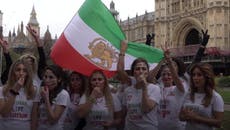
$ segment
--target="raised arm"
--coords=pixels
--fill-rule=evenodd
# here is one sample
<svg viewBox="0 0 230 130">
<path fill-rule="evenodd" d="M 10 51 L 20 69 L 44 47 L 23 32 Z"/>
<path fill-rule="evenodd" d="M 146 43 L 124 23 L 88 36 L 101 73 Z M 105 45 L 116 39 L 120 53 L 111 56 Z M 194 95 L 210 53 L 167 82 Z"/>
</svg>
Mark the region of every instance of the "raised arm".
<svg viewBox="0 0 230 130">
<path fill-rule="evenodd" d="M 124 62 L 125 54 L 125 53 L 127 49 L 128 45 L 127 43 L 129 42 L 125 41 L 121 41 L 120 46 L 120 52 L 118 61 L 117 66 L 118 78 L 121 82 L 122 84 L 129 83 L 129 77 L 127 73 L 126 73 L 124 68 L 125 60 Z"/>
<path fill-rule="evenodd" d="M 41 95 L 42 97 L 45 101 L 46 111 L 47 109 L 48 121 L 51 125 L 52 124 L 56 123 L 61 117 L 61 116 L 66 108 L 66 106 L 64 105 L 53 104 L 54 106 L 54 108 L 50 102 L 49 97 L 51 96 L 49 96 L 50 94 L 49 89 L 46 87 L 41 87 Z"/>
<path fill-rule="evenodd" d="M 9 47 L 7 41 L 6 41 L 2 39 L 0 39 L 0 43 L 2 48 L 3 48 L 3 51 L 6 63 L 6 67 L 1 76 L 2 85 L 3 84 L 5 84 L 8 79 L 8 75 L 10 67 L 12 63 L 12 61 L 11 57 L 9 53 Z"/>
<path fill-rule="evenodd" d="M 173 80 L 177 88 L 182 92 L 184 92 L 184 87 L 181 80 L 180 79 L 174 65 L 173 64 L 172 58 L 170 56 L 170 52 L 168 48 L 167 47 L 167 43 L 166 43 L 164 48 L 162 45 L 162 50 L 164 51 L 164 55 L 165 59 L 168 64 L 170 71 L 171 71 Z"/>
<path fill-rule="evenodd" d="M 156 84 L 157 82 L 157 81 L 156 77 L 159 72 L 160 69 L 162 65 L 165 61 L 165 59 L 162 59 L 157 65 L 154 69 L 150 70 L 147 78 L 147 81 L 151 83 Z"/>
<path fill-rule="evenodd" d="M 189 71 L 190 67 L 194 64 L 200 62 L 201 62 L 201 58 L 203 57 L 206 46 L 209 40 L 210 35 L 208 35 L 208 30 L 205 31 L 205 33 L 203 29 L 202 32 L 203 38 L 200 44 L 200 46 L 195 56 L 194 57 L 194 58 L 191 64 L 188 66 L 187 71 Z"/>
<path fill-rule="evenodd" d="M 38 67 L 38 71 L 37 73 L 40 79 L 42 79 L 42 74 L 44 70 L 44 69 L 47 65 L 46 63 L 46 59 L 45 55 L 42 41 L 41 41 L 39 36 L 37 32 L 33 29 L 32 29 L 30 25 L 27 25 L 26 29 L 27 27 L 27 29 L 33 37 L 36 43 L 39 55 Z"/>
</svg>

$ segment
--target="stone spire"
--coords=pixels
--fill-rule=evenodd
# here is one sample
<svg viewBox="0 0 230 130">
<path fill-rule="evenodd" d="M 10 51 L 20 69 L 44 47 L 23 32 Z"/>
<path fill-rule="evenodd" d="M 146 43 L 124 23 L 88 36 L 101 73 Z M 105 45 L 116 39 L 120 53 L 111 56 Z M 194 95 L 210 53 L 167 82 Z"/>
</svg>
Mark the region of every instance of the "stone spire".
<svg viewBox="0 0 230 130">
<path fill-rule="evenodd" d="M 28 25 L 29 24 L 35 26 L 39 26 L 39 24 L 36 17 L 36 14 L 34 6 L 33 5 L 32 11 L 30 15 L 31 15 L 30 18 Z"/>
<path fill-rule="evenodd" d="M 116 20 L 118 20 L 118 18 L 119 12 L 115 10 L 115 5 L 113 1 L 111 1 L 110 6 L 110 11 Z"/>
<path fill-rule="evenodd" d="M 33 29 L 37 32 L 40 37 L 40 29 L 39 24 L 36 17 L 36 14 L 34 6 L 33 5 L 32 11 L 30 15 L 30 19 L 28 23 L 31 27 Z M 33 41 L 34 40 L 32 36 L 28 31 L 27 29 L 27 35 L 30 41 Z"/>
<path fill-rule="evenodd" d="M 12 36 L 15 37 L 16 37 L 15 27 L 14 26 Z"/>
<path fill-rule="evenodd" d="M 44 36 L 44 40 L 52 40 L 51 34 L 49 30 L 49 26 L 47 26 L 47 29 Z"/>
</svg>

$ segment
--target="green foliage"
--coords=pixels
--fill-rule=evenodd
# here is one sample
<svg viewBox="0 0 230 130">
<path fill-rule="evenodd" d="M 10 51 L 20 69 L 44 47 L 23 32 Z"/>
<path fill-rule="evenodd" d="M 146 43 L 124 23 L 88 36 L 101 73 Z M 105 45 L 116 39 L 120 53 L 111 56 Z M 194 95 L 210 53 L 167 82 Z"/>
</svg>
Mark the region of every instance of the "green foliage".
<svg viewBox="0 0 230 130">
<path fill-rule="evenodd" d="M 222 87 L 230 87 L 230 76 L 223 76 L 225 77 L 221 77 L 217 79 L 217 86 Z"/>
<path fill-rule="evenodd" d="M 225 103 L 230 103 L 230 89 L 228 88 L 221 88 L 219 87 L 217 91 L 218 91 L 218 92 L 222 97 Z"/>
<path fill-rule="evenodd" d="M 230 111 L 225 111 L 224 114 L 224 119 L 222 123 L 222 127 L 217 129 L 218 130 L 230 130 Z"/>
</svg>

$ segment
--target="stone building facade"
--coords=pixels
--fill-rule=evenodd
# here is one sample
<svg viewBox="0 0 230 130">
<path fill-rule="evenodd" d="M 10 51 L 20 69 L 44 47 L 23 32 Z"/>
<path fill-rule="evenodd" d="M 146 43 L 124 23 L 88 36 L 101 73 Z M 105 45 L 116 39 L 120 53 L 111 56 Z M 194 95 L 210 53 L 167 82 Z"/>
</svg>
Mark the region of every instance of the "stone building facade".
<svg viewBox="0 0 230 130">
<path fill-rule="evenodd" d="M 205 55 L 202 60 L 202 62 L 209 62 L 215 67 L 215 71 L 217 72 L 230 74 L 230 72 L 225 69 L 230 67 L 230 4 L 230 0 L 155 0 L 155 11 L 131 18 L 120 22 L 120 24 L 127 37 L 128 41 L 132 41 L 145 42 L 146 36 L 149 33 L 155 33 L 154 42 L 155 47 L 160 48 L 160 45 L 167 42 L 174 56 L 180 58 L 187 64 L 191 63 L 194 56 L 199 47 L 200 39 L 202 39 L 202 30 L 208 30 L 208 34 L 210 35 L 210 39 L 205 51 Z"/>
<path fill-rule="evenodd" d="M 221 50 L 230 49 L 230 22 L 229 18 L 230 14 L 229 4 L 230 0 L 155 0 L 155 22 L 156 42 L 158 47 L 161 42 L 169 41 L 172 43 L 171 47 L 177 47 L 194 44 L 197 44 L 198 41 L 195 39 L 201 35 L 201 29 L 205 30 L 207 29 L 210 35 L 210 39 L 209 42 L 208 47 L 217 47 L 221 49 Z"/>
<path fill-rule="evenodd" d="M 25 27 L 28 24 L 37 32 L 39 36 L 41 36 L 40 32 L 40 28 L 38 20 L 37 20 L 35 8 L 33 7 L 31 12 L 30 14 L 30 18 L 27 24 L 25 26 L 24 23 L 22 21 L 20 25 L 19 24 L 17 30 L 14 28 L 11 32 L 10 30 L 8 36 L 4 36 L 4 39 L 8 41 L 10 50 L 20 56 L 21 55 L 25 53 L 30 53 L 36 55 L 38 55 L 34 52 L 37 52 L 37 48 L 35 40 Z M 52 39 L 51 34 L 49 31 L 49 27 L 48 26 L 44 36 L 42 36 L 40 40 L 44 43 L 44 48 L 47 58 L 49 57 L 50 49 L 56 39 Z"/>
<path fill-rule="evenodd" d="M 122 29 L 126 35 L 127 40 L 137 42 L 143 42 L 143 44 L 146 40 L 146 35 L 150 33 L 153 33 L 155 29 L 154 22 L 155 17 L 154 12 L 147 12 L 146 10 L 145 14 L 138 16 L 138 14 L 133 18 L 129 18 L 128 16 L 128 19 L 124 21 L 120 21 L 120 25 Z"/>
</svg>

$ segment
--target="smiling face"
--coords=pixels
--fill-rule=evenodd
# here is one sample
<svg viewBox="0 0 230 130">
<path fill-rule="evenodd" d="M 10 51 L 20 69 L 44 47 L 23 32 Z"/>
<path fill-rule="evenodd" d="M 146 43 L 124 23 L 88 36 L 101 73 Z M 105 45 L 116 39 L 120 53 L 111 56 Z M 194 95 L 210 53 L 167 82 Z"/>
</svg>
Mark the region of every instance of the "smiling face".
<svg viewBox="0 0 230 130">
<path fill-rule="evenodd" d="M 205 85 L 205 79 L 204 75 L 200 69 L 198 68 L 194 68 L 192 72 L 192 81 L 194 85 L 194 87 L 199 89 L 203 89 Z"/>
<path fill-rule="evenodd" d="M 46 86 L 50 89 L 48 90 L 52 90 L 59 85 L 57 84 L 60 82 L 60 78 L 59 80 L 56 76 L 51 70 L 47 69 L 44 74 L 43 79 L 43 80 L 45 84 L 45 86 Z"/>
<path fill-rule="evenodd" d="M 27 75 L 26 67 L 22 64 L 17 64 L 19 65 L 16 65 L 14 73 L 15 73 L 15 77 L 17 81 L 18 79 L 23 77 L 25 78 Z"/>
</svg>

